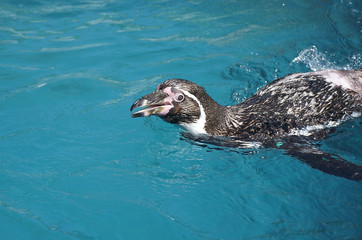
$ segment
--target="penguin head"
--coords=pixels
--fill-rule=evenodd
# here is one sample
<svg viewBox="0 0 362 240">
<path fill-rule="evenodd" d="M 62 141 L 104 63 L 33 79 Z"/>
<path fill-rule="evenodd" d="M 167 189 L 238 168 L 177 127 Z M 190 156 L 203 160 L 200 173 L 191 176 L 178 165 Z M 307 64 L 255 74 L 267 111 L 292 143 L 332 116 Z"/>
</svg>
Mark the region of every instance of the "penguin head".
<svg viewBox="0 0 362 240">
<path fill-rule="evenodd" d="M 132 114 L 132 118 L 154 115 L 158 116 L 167 122 L 178 124 L 184 127 L 192 133 L 206 133 L 205 130 L 206 117 L 203 105 L 202 104 L 202 98 L 207 94 L 203 88 L 192 82 L 181 79 L 169 79 L 159 85 L 154 92 L 144 96 L 133 103 L 130 110 L 140 107 L 146 107 Z"/>
</svg>

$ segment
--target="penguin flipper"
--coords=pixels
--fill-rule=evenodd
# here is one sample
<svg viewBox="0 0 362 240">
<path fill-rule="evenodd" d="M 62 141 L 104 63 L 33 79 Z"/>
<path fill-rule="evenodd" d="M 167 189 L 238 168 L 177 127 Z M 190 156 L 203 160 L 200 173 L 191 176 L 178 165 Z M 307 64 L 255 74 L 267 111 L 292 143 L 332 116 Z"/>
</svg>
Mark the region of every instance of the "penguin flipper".
<svg viewBox="0 0 362 240">
<path fill-rule="evenodd" d="M 360 166 L 345 160 L 343 158 L 336 154 L 325 152 L 314 146 L 306 139 L 298 137 L 290 137 L 280 142 L 274 142 L 274 141 L 266 143 L 261 146 L 268 148 L 277 146 L 280 150 L 284 150 L 285 154 L 295 158 L 313 168 L 328 174 L 356 181 L 362 181 L 362 167 Z M 181 132 L 181 140 L 185 140 L 194 145 L 205 147 L 215 150 L 226 150 L 236 152 L 240 152 L 241 148 L 243 153 L 245 149 L 251 149 L 252 142 L 244 141 L 234 141 L 238 139 L 230 138 L 224 138 L 208 136 L 198 136 L 198 137 L 186 132 Z M 213 148 L 209 145 L 218 146 Z"/>
<path fill-rule="evenodd" d="M 287 155 L 294 157 L 313 168 L 321 171 L 328 174 L 356 181 L 362 181 L 362 167 L 350 162 L 345 160 L 337 154 L 328 153 L 308 144 L 293 143 L 291 144 L 283 144 L 283 148 L 286 152 Z"/>
</svg>

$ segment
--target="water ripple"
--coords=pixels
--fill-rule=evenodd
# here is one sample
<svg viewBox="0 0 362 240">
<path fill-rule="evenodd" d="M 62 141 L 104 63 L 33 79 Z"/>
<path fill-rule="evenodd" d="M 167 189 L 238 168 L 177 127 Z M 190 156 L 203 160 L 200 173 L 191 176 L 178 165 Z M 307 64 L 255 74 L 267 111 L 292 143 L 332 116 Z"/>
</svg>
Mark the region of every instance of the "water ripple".
<svg viewBox="0 0 362 240">
<path fill-rule="evenodd" d="M 40 51 L 43 52 L 62 52 L 73 51 L 87 49 L 92 48 L 101 47 L 113 44 L 111 43 L 97 43 L 93 44 L 89 44 L 78 46 L 68 47 L 50 48 L 41 48 Z"/>
</svg>

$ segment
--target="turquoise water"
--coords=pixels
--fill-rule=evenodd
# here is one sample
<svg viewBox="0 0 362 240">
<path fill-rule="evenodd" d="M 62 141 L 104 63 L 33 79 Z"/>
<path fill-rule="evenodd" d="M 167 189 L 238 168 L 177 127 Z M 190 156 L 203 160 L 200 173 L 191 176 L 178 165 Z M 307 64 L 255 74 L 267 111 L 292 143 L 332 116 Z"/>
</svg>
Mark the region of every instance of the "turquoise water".
<svg viewBox="0 0 362 240">
<path fill-rule="evenodd" d="M 356 0 L 312 1 L 235 1 L 227 3 L 216 1 L 114 1 L 110 0 L 56 1 L 34 0 L 27 1 L 1 0 L 0 5 L 0 225 L 1 239 L 362 239 L 362 183 L 325 174 L 308 166 L 276 149 L 217 150 L 210 145 L 193 144 L 181 137 L 182 130 L 155 117 L 131 119 L 129 108 L 136 99 L 155 89 L 158 84 L 168 78 L 184 78 L 202 85 L 214 99 L 223 104 L 235 104 L 249 96 L 266 83 L 290 73 L 330 68 L 339 69 L 361 68 L 362 3 Z M 333 135 L 319 143 L 321 149 L 341 156 L 351 162 L 362 165 L 361 134 L 361 118 L 342 124 Z"/>
</svg>

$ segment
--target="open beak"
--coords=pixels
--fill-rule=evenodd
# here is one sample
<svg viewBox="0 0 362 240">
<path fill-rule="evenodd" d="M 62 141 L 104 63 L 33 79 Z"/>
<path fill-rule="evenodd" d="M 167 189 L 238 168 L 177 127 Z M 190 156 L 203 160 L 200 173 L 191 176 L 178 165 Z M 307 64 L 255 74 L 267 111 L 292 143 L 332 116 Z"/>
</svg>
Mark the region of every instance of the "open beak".
<svg viewBox="0 0 362 240">
<path fill-rule="evenodd" d="M 146 95 L 139 99 L 134 102 L 130 109 L 131 112 L 134 108 L 145 107 L 145 108 L 136 112 L 131 115 L 133 118 L 140 117 L 144 117 L 152 115 L 163 116 L 167 114 L 173 107 L 172 101 L 168 98 L 170 98 L 167 94 L 160 91 L 156 91 L 152 93 L 147 95 Z"/>
</svg>

